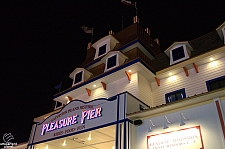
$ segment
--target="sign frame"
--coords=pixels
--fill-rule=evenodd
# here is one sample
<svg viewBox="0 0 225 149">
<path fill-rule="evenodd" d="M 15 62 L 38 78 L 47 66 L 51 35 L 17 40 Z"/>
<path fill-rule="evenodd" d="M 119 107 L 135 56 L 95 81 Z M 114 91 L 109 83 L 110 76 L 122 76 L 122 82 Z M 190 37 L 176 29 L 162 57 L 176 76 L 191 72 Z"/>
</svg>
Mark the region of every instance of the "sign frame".
<svg viewBox="0 0 225 149">
<path fill-rule="evenodd" d="M 156 134 L 147 136 L 147 149 L 151 149 L 149 146 L 149 139 L 152 137 L 161 135 L 165 135 L 171 133 L 180 132 L 178 131 L 183 131 L 194 128 L 198 129 L 199 133 L 199 137 L 201 138 L 199 138 L 201 141 L 201 145 L 202 147 L 198 149 L 204 149 L 204 145 L 202 137 L 202 135 L 201 131 L 200 126 L 193 126 L 195 127 L 190 127 L 182 129 L 175 130 L 167 132 Z M 158 149 L 158 147 L 153 147 L 153 149 L 156 148 Z M 171 146 L 170 148 L 172 149 Z"/>
</svg>

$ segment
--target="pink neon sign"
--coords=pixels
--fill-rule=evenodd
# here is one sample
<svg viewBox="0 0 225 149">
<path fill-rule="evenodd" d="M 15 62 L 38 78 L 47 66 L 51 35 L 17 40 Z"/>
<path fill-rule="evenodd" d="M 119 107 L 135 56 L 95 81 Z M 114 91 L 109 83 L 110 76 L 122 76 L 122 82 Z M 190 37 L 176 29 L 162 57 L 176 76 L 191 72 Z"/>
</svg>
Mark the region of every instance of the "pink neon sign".
<svg viewBox="0 0 225 149">
<path fill-rule="evenodd" d="M 46 132 L 48 132 L 59 129 L 76 124 L 78 123 L 77 117 L 79 117 L 79 115 L 75 114 L 75 115 L 68 117 L 62 119 L 54 122 L 43 124 L 42 127 L 41 135 L 45 135 Z M 102 108 L 100 107 L 96 108 L 95 108 L 91 110 L 86 110 L 82 111 L 81 122 L 81 124 L 84 124 L 85 123 L 85 119 L 89 120 L 97 118 L 102 116 L 101 111 L 102 113 Z"/>
</svg>

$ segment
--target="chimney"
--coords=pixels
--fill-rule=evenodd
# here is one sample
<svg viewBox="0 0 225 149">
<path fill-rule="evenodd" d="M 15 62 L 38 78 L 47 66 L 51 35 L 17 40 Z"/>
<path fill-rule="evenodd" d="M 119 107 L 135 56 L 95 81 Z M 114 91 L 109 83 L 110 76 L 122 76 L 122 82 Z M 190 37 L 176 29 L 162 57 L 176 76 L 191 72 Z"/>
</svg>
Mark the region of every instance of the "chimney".
<svg viewBox="0 0 225 149">
<path fill-rule="evenodd" d="M 150 30 L 151 29 L 147 28 L 145 30 L 147 33 L 148 34 L 150 35 Z"/>
<path fill-rule="evenodd" d="M 114 35 L 114 33 L 111 29 L 109 32 L 109 35 Z"/>
<path fill-rule="evenodd" d="M 92 44 L 93 43 L 89 42 L 87 47 L 87 51 L 88 50 L 91 48 Z"/>
<path fill-rule="evenodd" d="M 160 44 L 159 43 L 159 39 L 157 38 L 153 40 L 158 44 L 159 46 Z"/>
<path fill-rule="evenodd" d="M 134 23 L 139 23 L 139 18 L 136 16 L 134 17 L 133 18 Z"/>
</svg>

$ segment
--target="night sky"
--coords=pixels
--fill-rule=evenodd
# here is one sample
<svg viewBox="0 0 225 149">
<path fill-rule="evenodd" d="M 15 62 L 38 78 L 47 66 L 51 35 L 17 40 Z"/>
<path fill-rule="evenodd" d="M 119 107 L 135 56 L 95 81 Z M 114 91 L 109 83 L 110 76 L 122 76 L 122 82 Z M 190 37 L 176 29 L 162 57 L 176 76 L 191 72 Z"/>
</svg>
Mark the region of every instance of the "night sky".
<svg viewBox="0 0 225 149">
<path fill-rule="evenodd" d="M 83 1 L 71 0 L 55 1 L 5 0 L 1 0 L 0 3 L 0 98 L 0 143 L 4 143 L 1 138 L 5 133 L 10 133 L 15 137 L 14 142 L 20 143 L 28 141 L 33 119 L 46 113 L 51 109 L 52 105 L 53 95 L 58 92 L 54 87 L 62 81 L 62 90 L 69 88 L 73 82 L 68 77 L 70 73 L 84 61 L 87 49 L 87 43 L 91 41 L 91 34 L 86 34 L 81 28 L 82 24 L 90 27 L 94 27 L 94 42 L 108 34 L 109 30 L 113 30 L 115 34 L 122 29 L 122 17 L 123 15 L 124 28 L 132 24 L 135 13 L 134 7 L 130 7 L 122 4 L 120 0 L 89 0 Z M 209 1 L 197 0 L 146 0 L 144 1 L 138 0 L 138 13 L 140 25 L 144 28 L 150 27 L 151 33 L 151 37 L 159 39 L 162 52 L 166 49 L 175 41 L 188 41 L 196 38 L 214 30 L 225 21 L 225 0 L 213 0 Z"/>
</svg>

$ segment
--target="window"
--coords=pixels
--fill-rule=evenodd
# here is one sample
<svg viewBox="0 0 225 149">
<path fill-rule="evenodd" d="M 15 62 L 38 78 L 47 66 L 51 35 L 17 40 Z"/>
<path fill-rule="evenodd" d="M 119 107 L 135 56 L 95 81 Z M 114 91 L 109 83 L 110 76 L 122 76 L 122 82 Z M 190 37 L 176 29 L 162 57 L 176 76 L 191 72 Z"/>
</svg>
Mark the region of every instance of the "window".
<svg viewBox="0 0 225 149">
<path fill-rule="evenodd" d="M 177 60 L 185 57 L 183 46 L 177 48 L 173 50 L 172 51 L 173 61 L 176 61 Z"/>
<path fill-rule="evenodd" d="M 122 65 L 126 60 L 127 59 L 129 58 L 127 57 L 122 53 L 119 51 L 110 51 L 107 55 L 102 58 L 101 61 L 103 63 L 105 63 L 105 67 L 104 72 L 111 70 L 117 67 L 118 66 Z"/>
<path fill-rule="evenodd" d="M 106 44 L 102 46 L 99 48 L 99 51 L 98 56 L 100 56 L 106 53 Z"/>
<path fill-rule="evenodd" d="M 175 91 L 165 94 L 166 102 L 167 103 L 173 102 L 181 99 L 186 98 L 186 95 L 184 87 L 183 89 L 182 89 Z"/>
<path fill-rule="evenodd" d="M 225 87 L 225 76 L 224 76 L 210 80 L 206 82 L 208 92 L 209 91 L 210 91 Z"/>
<path fill-rule="evenodd" d="M 74 84 L 81 82 L 82 79 L 82 75 L 83 71 L 80 72 L 75 75 Z"/>
<path fill-rule="evenodd" d="M 109 58 L 108 57 L 107 65 L 107 69 L 111 68 L 115 66 L 116 66 L 117 55 L 115 55 L 113 56 Z"/>
<path fill-rule="evenodd" d="M 64 105 L 60 102 L 56 101 L 55 108 L 55 109 L 60 108 Z"/>
</svg>

